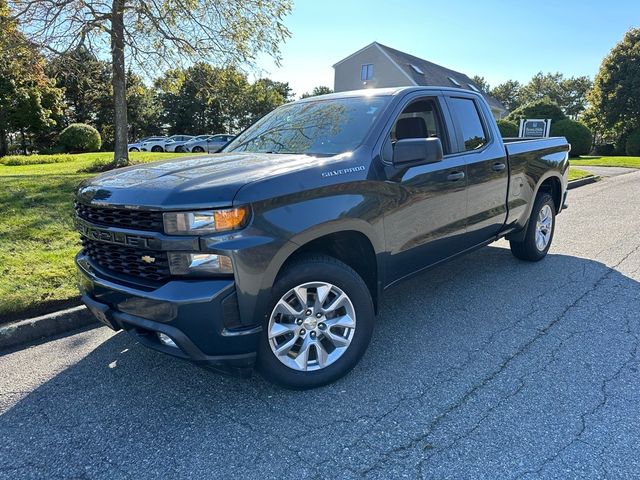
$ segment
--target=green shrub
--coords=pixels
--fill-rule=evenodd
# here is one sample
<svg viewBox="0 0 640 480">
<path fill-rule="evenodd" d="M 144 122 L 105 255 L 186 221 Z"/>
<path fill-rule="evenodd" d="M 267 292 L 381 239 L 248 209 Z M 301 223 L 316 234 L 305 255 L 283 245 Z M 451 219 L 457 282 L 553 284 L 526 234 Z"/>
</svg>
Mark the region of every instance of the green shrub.
<svg viewBox="0 0 640 480">
<path fill-rule="evenodd" d="M 521 119 L 551 119 L 553 123 L 566 119 L 566 115 L 562 111 L 558 105 L 547 99 L 542 99 L 521 106 L 509 114 L 507 120 L 513 121 L 519 123 Z"/>
<path fill-rule="evenodd" d="M 505 119 L 497 119 L 497 125 L 501 134 L 503 138 L 512 137 L 517 137 L 519 132 L 519 128 L 516 123 Z"/>
<path fill-rule="evenodd" d="M 59 140 L 59 144 L 64 148 L 66 152 L 78 153 L 95 152 L 99 150 L 101 146 L 101 138 L 99 132 L 94 128 L 85 124 L 71 124 L 60 133 Z"/>
<path fill-rule="evenodd" d="M 587 126 L 580 122 L 568 119 L 565 119 L 551 124 L 551 136 L 564 136 L 571 145 L 571 150 L 570 154 L 575 157 L 588 154 L 590 152 L 593 140 L 593 135 L 591 131 Z"/>
<path fill-rule="evenodd" d="M 58 163 L 71 162 L 76 158 L 72 155 L 68 154 L 58 154 L 56 155 L 15 155 L 2 157 L 0 160 L 0 164 L 11 166 Z"/>
<path fill-rule="evenodd" d="M 603 156 L 613 156 L 615 153 L 616 149 L 615 144 L 611 143 L 605 143 L 603 144 L 598 144 L 594 145 L 594 152 L 596 155 Z"/>
<path fill-rule="evenodd" d="M 635 130 L 629 134 L 626 140 L 626 144 L 625 151 L 627 155 L 632 156 L 640 156 L 640 130 Z"/>
</svg>

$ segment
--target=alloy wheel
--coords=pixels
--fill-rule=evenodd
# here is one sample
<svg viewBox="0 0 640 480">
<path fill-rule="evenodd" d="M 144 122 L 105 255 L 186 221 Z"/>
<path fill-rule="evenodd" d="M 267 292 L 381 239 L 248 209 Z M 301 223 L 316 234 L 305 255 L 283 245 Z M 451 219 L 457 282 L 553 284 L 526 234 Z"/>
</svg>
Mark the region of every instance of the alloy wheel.
<svg viewBox="0 0 640 480">
<path fill-rule="evenodd" d="M 540 210 L 536 224 L 536 228 L 535 239 L 536 247 L 539 251 L 543 252 L 550 242 L 553 224 L 553 214 L 550 205 L 546 204 Z"/>
<path fill-rule="evenodd" d="M 308 282 L 292 288 L 277 302 L 271 314 L 268 325 L 268 339 L 271 350 L 278 360 L 291 369 L 301 371 L 320 370 L 334 363 L 347 351 L 355 333 L 356 323 L 355 309 L 351 300 L 341 289 L 332 284 L 324 282 Z"/>
</svg>

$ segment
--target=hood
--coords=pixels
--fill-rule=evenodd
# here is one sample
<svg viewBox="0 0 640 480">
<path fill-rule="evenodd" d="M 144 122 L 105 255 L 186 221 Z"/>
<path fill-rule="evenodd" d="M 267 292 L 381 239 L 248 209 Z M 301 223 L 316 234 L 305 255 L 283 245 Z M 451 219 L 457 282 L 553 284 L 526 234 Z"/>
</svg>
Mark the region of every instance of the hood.
<svg viewBox="0 0 640 480">
<path fill-rule="evenodd" d="M 324 163 L 330 159 L 304 155 L 247 153 L 223 153 L 206 156 L 186 157 L 116 169 L 99 175 L 82 183 L 78 191 L 78 199 L 84 203 L 167 209 L 183 209 L 221 207 L 231 206 L 237 191 L 243 186 L 253 181 L 299 170 Z"/>
</svg>

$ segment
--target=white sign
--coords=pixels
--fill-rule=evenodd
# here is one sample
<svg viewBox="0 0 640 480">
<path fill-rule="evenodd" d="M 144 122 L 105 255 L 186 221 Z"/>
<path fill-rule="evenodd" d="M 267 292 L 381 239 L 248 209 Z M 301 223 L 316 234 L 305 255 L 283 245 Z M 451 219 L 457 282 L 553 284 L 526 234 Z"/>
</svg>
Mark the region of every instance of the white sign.
<svg viewBox="0 0 640 480">
<path fill-rule="evenodd" d="M 519 137 L 528 138 L 542 138 L 549 137 L 550 133 L 551 119 L 520 119 Z"/>
</svg>

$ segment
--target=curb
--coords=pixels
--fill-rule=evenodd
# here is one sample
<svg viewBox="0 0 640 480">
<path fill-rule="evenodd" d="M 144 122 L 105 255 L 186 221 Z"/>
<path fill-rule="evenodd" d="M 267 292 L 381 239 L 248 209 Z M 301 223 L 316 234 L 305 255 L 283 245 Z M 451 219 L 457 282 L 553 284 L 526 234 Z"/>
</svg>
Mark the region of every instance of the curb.
<svg viewBox="0 0 640 480">
<path fill-rule="evenodd" d="M 97 319 L 90 313 L 84 305 L 79 306 L 33 318 L 19 321 L 0 326 L 0 350 L 5 349 L 36 340 L 60 334 L 86 326 L 98 323 Z"/>
<path fill-rule="evenodd" d="M 594 183 L 601 180 L 601 177 L 596 175 L 591 175 L 586 177 L 585 177 L 575 180 L 568 182 L 567 190 L 568 188 L 568 190 L 576 188 L 593 183 Z"/>
</svg>

